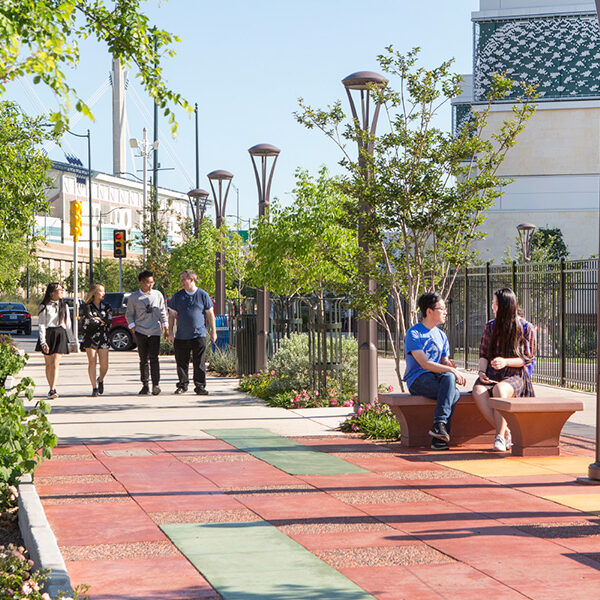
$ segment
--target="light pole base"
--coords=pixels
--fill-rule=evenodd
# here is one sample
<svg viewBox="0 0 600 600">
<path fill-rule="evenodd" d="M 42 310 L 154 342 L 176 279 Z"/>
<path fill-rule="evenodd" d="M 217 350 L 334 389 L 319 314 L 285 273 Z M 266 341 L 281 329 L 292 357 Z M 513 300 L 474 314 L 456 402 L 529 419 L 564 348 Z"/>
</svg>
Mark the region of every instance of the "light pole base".
<svg viewBox="0 0 600 600">
<path fill-rule="evenodd" d="M 600 485 L 600 463 L 596 462 L 589 465 L 588 470 L 588 477 L 579 477 L 576 481 L 581 484 L 588 485 Z"/>
</svg>

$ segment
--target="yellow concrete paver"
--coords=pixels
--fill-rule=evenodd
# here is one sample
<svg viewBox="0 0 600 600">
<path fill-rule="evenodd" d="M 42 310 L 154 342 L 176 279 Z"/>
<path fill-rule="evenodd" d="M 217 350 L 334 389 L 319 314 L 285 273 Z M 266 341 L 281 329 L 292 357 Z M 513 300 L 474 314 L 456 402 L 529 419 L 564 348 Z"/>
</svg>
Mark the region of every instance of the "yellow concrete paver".
<svg viewBox="0 0 600 600">
<path fill-rule="evenodd" d="M 574 509 L 593 514 L 600 515 L 600 494 L 598 490 L 590 490 L 590 494 L 571 494 L 559 495 L 543 496 L 543 498 Z"/>
<path fill-rule="evenodd" d="M 480 477 L 525 476 L 547 475 L 556 472 L 546 467 L 536 464 L 531 464 L 523 462 L 519 459 L 506 458 L 506 459 L 455 460 L 453 461 L 437 461 L 437 464 L 450 468 L 462 471 Z"/>
<path fill-rule="evenodd" d="M 526 464 L 540 466 L 562 474 L 587 475 L 589 463 L 593 462 L 593 458 L 584 456 L 558 456 L 556 457 L 529 457 L 519 458 L 518 460 Z"/>
</svg>

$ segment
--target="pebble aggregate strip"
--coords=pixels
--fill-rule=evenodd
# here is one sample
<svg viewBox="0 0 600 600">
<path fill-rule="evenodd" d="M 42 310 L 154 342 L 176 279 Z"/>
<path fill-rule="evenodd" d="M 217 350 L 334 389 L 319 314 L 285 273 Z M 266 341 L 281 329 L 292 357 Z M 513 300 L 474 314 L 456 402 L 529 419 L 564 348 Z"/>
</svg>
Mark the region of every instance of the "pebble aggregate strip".
<svg viewBox="0 0 600 600">
<path fill-rule="evenodd" d="M 141 542 L 117 544 L 106 544 L 82 546 L 61 546 L 60 550 L 65 561 L 86 560 L 99 560 L 108 559 L 112 560 L 122 558 L 141 558 L 175 556 L 180 554 L 177 548 L 169 541 L 162 542 Z"/>
<path fill-rule="evenodd" d="M 589 522 L 552 522 L 529 525 L 521 525 L 517 526 L 520 530 L 537 537 L 544 538 L 566 538 L 589 537 L 600 536 L 600 525 Z"/>
<path fill-rule="evenodd" d="M 43 502 L 46 505 L 90 504 L 97 503 L 123 502 L 129 500 L 129 494 L 122 492 L 111 492 L 107 493 L 97 492 L 84 492 L 65 496 L 42 496 Z"/>
<path fill-rule="evenodd" d="M 381 491 L 332 492 L 331 495 L 345 503 L 352 504 L 380 504 L 410 502 L 428 502 L 433 500 L 434 498 L 428 494 L 419 490 L 385 490 Z"/>
<path fill-rule="evenodd" d="M 361 518 L 361 522 L 328 522 L 326 519 L 322 520 L 317 520 L 307 519 L 305 523 L 281 524 L 277 521 L 270 521 L 275 525 L 285 534 L 299 534 L 349 532 L 374 531 L 392 530 L 397 531 L 384 523 L 373 518 L 365 516 Z"/>
<path fill-rule="evenodd" d="M 272 496 L 276 496 L 293 495 L 299 493 L 309 493 L 318 492 L 319 490 L 307 484 L 295 484 L 293 485 L 259 486 L 226 487 L 220 489 L 223 493 L 231 495 L 249 495 Z"/>
<path fill-rule="evenodd" d="M 94 456 L 89 453 L 85 454 L 54 454 L 51 459 L 53 462 L 58 461 L 63 461 L 76 460 L 81 461 L 90 460 L 94 460 Z"/>
<path fill-rule="evenodd" d="M 88 475 L 73 475 L 51 476 L 43 476 L 35 477 L 35 484 L 43 484 L 54 485 L 88 483 L 97 483 L 114 482 L 115 480 L 111 474 L 90 474 Z"/>
<path fill-rule="evenodd" d="M 205 463 L 228 462 L 241 462 L 257 460 L 250 455 L 244 453 L 237 454 L 229 453 L 227 454 L 192 455 L 178 457 L 179 460 L 186 463 Z"/>
<path fill-rule="evenodd" d="M 349 451 L 341 452 L 337 451 L 328 453 L 332 456 L 342 459 L 351 460 L 351 458 L 366 459 L 377 459 L 382 457 L 382 452 L 367 452 Z M 393 455 L 388 450 L 387 454 Z"/>
<path fill-rule="evenodd" d="M 467 478 L 472 476 L 467 473 L 450 469 L 440 469 L 438 470 L 421 470 L 395 471 L 381 472 L 379 475 L 395 480 L 420 480 L 443 479 Z"/>
<path fill-rule="evenodd" d="M 250 522 L 263 520 L 257 514 L 247 509 L 239 509 L 235 510 L 190 511 L 157 512 L 148 514 L 157 525 L 180 523 L 214 523 L 237 522 Z"/>
<path fill-rule="evenodd" d="M 327 550 L 323 551 L 315 551 L 314 554 L 327 563 L 337 569 L 352 567 L 407 565 L 428 564 L 454 562 L 452 558 L 434 549 L 424 545 L 404 545 L 397 547 L 373 547 Z"/>
</svg>

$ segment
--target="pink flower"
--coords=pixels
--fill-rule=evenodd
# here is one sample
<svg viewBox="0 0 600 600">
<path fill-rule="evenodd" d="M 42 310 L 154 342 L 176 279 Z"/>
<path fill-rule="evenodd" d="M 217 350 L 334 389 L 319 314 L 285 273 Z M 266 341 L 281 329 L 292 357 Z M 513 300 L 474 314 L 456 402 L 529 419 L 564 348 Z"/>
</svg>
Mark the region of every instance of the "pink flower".
<svg viewBox="0 0 600 600">
<path fill-rule="evenodd" d="M 320 395 L 319 394 L 318 390 L 314 390 L 314 395 L 316 396 Z"/>
<path fill-rule="evenodd" d="M 388 388 L 387 392 L 388 390 L 388 394 L 389 393 L 393 392 L 394 389 L 392 385 L 391 384 Z"/>
<path fill-rule="evenodd" d="M 299 401 L 300 400 L 300 396 L 299 394 L 295 396 L 295 401 Z"/>
<path fill-rule="evenodd" d="M 331 406 L 338 406 L 338 402 L 336 398 L 332 398 L 330 401 Z"/>
<path fill-rule="evenodd" d="M 273 369 L 270 373 L 270 375 L 274 376 L 275 375 L 275 371 Z"/>
<path fill-rule="evenodd" d="M 343 406 L 345 407 L 349 407 L 353 406 L 353 402 L 349 400 L 347 400 L 343 402 Z"/>
</svg>

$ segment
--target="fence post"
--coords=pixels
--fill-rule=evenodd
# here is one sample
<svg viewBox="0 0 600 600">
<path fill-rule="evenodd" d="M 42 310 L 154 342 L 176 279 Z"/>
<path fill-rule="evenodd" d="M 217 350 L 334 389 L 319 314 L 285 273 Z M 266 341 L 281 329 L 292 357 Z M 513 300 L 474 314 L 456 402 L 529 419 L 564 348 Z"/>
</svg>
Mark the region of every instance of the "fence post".
<svg viewBox="0 0 600 600">
<path fill-rule="evenodd" d="M 512 288 L 516 295 L 517 291 L 516 268 L 516 260 L 512 260 Z"/>
<path fill-rule="evenodd" d="M 491 318 L 491 298 L 490 289 L 491 285 L 490 278 L 490 264 L 489 260 L 486 264 L 486 319 L 488 322 Z"/>
<path fill-rule="evenodd" d="M 468 306 L 469 302 L 468 293 L 469 289 L 468 282 L 468 267 L 465 266 L 465 274 L 464 297 L 464 312 L 463 316 L 464 352 L 464 368 L 468 370 L 468 332 L 469 334 L 468 321 L 469 311 Z"/>
<path fill-rule="evenodd" d="M 560 368 L 561 386 L 566 386 L 566 278 L 565 259 L 561 257 L 560 264 L 560 311 L 559 315 L 560 337 Z"/>
</svg>

